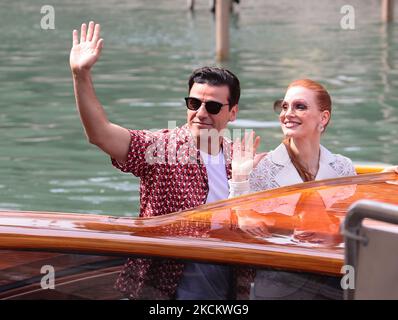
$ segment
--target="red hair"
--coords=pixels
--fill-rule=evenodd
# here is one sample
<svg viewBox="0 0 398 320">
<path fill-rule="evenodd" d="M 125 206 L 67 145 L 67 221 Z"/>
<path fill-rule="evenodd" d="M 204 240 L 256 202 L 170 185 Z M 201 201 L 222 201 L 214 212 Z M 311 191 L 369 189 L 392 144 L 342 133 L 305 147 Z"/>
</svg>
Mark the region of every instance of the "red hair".
<svg viewBox="0 0 398 320">
<path fill-rule="evenodd" d="M 329 94 L 325 88 L 319 83 L 309 79 L 300 79 L 294 81 L 290 83 L 287 89 L 288 90 L 293 87 L 303 87 L 307 89 L 312 90 L 315 94 L 316 99 L 320 111 L 328 111 L 331 115 L 331 109 L 332 103 L 331 98 Z M 290 138 L 284 138 L 283 143 L 287 149 L 290 158 L 293 164 L 296 168 L 300 176 L 304 182 L 314 180 L 315 178 L 302 164 L 297 157 L 293 152 L 290 145 Z M 325 124 L 324 128 L 326 129 L 330 119 L 329 117 L 328 123 Z"/>
<path fill-rule="evenodd" d="M 329 111 L 330 115 L 331 114 L 332 104 L 331 98 L 327 90 L 320 84 L 310 79 L 300 79 L 294 81 L 290 83 L 287 89 L 288 90 L 293 87 L 303 87 L 312 91 L 315 93 L 317 103 L 320 111 Z M 326 127 L 328 123 L 324 126 L 326 130 Z"/>
</svg>

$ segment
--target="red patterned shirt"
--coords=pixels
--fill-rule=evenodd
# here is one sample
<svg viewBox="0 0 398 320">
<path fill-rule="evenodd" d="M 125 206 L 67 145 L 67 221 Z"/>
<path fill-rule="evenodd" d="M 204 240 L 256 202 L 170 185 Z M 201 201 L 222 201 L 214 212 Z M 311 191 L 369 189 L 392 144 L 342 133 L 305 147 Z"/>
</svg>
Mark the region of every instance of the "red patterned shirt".
<svg viewBox="0 0 398 320">
<path fill-rule="evenodd" d="M 209 189 L 206 169 L 187 124 L 180 128 L 162 130 L 155 132 L 143 130 L 130 130 L 131 140 L 127 160 L 122 166 L 112 158 L 113 165 L 122 171 L 131 173 L 140 178 L 140 217 L 156 216 L 193 208 L 206 203 L 207 196 Z M 116 283 L 116 287 L 131 299 L 168 299 L 173 298 L 184 269 L 184 264 L 178 261 L 170 259 L 140 258 L 129 258 Z M 233 267 L 234 273 L 236 298 L 248 298 L 249 286 L 254 274 L 253 270 L 242 267 Z M 232 145 L 230 141 L 223 139 L 223 151 L 225 158 L 227 177 L 231 179 Z M 172 233 L 194 236 L 202 236 L 209 231 L 207 226 L 195 226 L 195 229 L 173 230 Z"/>
</svg>

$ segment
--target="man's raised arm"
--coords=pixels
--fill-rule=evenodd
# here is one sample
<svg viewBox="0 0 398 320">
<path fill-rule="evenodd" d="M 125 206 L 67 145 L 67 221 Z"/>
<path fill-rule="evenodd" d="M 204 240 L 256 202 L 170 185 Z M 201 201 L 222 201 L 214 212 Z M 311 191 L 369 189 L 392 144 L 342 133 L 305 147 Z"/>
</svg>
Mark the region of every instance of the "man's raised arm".
<svg viewBox="0 0 398 320">
<path fill-rule="evenodd" d="M 88 31 L 86 24 L 82 24 L 81 28 L 80 43 L 79 42 L 77 29 L 73 31 L 73 45 L 70 55 L 70 64 L 73 78 L 76 103 L 87 138 L 89 142 L 96 145 L 120 163 L 126 162 L 130 141 L 130 135 L 127 129 L 112 123 L 108 119 L 106 114 L 95 94 L 91 74 L 91 69 L 100 56 L 103 45 L 103 39 L 99 39 L 100 33 L 100 25 L 91 21 L 88 27 Z"/>
</svg>

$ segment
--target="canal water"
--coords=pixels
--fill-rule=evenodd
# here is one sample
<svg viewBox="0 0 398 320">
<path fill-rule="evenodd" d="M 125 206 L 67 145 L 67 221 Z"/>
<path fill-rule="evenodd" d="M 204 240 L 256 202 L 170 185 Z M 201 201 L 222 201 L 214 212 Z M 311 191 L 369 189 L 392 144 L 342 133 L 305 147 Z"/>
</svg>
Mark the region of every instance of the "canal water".
<svg viewBox="0 0 398 320">
<path fill-rule="evenodd" d="M 194 14 L 186 11 L 186 0 L 82 0 L 64 1 L 14 0 L 0 3 L 0 209 L 83 212 L 127 216 L 135 216 L 139 208 L 139 180 L 130 175 L 121 173 L 112 167 L 108 157 L 87 142 L 76 111 L 68 62 L 72 29 L 92 19 L 101 23 L 105 45 L 100 60 L 93 70 L 96 92 L 112 121 L 128 128 L 142 129 L 165 128 L 171 120 L 182 126 L 186 115 L 182 100 L 187 93 L 187 79 L 192 69 L 205 65 L 214 65 L 214 16 L 208 11 L 208 0 L 198 0 Z M 283 96 L 287 84 L 297 78 L 308 77 L 319 81 L 329 89 L 333 99 L 333 118 L 322 143 L 334 152 L 344 154 L 358 163 L 398 163 L 398 53 L 398 22 L 385 26 L 380 21 L 380 0 L 340 0 L 272 1 L 241 0 L 231 19 L 231 59 L 223 65 L 237 74 L 243 84 L 239 118 L 231 128 L 254 128 L 262 138 L 261 150 L 270 150 L 280 143 L 282 136 L 272 106 L 274 100 Z M 344 30 L 340 23 L 344 15 L 339 11 L 348 1 L 355 11 L 355 30 Z M 52 5 L 55 13 L 55 29 L 42 30 L 42 5 Z"/>
</svg>

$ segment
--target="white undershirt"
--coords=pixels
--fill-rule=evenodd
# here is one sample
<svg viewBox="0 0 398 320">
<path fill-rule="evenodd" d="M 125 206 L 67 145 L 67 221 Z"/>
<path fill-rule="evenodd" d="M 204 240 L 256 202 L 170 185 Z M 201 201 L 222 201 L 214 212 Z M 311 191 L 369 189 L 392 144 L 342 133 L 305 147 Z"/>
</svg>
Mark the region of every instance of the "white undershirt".
<svg viewBox="0 0 398 320">
<path fill-rule="evenodd" d="M 206 168 L 208 179 L 209 192 L 207 198 L 206 203 L 209 203 L 220 200 L 227 199 L 229 194 L 229 189 L 227 176 L 226 171 L 224 155 L 221 149 L 217 156 L 213 156 L 205 152 L 201 151 L 200 152 Z"/>
<path fill-rule="evenodd" d="M 216 300 L 220 299 L 224 300 L 228 298 L 229 286 L 231 275 L 230 267 L 221 265 L 216 265 L 201 263 L 189 262 L 186 263 L 183 275 L 178 287 L 176 297 L 177 300 L 200 300 L 207 299 Z M 223 152 L 221 150 L 217 156 L 212 156 L 205 152 L 200 151 L 207 171 L 209 191 L 207 198 L 206 203 L 210 203 L 218 200 L 227 199 L 229 194 L 229 190 L 225 164 Z"/>
<path fill-rule="evenodd" d="M 209 193 L 207 197 L 206 203 L 210 203 L 219 200 L 223 200 L 228 198 L 229 192 L 227 174 L 225 166 L 224 154 L 221 149 L 217 156 L 213 156 L 200 150 L 200 154 L 206 167 L 207 175 L 209 182 Z"/>
</svg>

